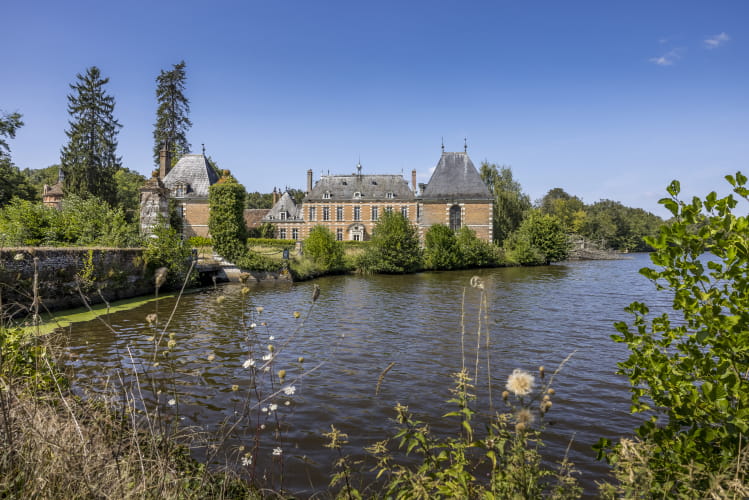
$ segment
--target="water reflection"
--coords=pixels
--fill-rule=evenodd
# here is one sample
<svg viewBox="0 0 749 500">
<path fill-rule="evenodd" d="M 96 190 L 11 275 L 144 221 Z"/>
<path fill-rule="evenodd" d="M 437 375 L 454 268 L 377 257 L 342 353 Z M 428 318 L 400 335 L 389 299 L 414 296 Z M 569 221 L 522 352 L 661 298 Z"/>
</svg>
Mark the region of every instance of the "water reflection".
<svg viewBox="0 0 749 500">
<path fill-rule="evenodd" d="M 636 271 L 648 263 L 642 255 L 630 260 L 568 263 L 549 267 L 484 270 L 477 272 L 426 273 L 408 276 L 330 277 L 315 281 L 323 291 L 308 318 L 313 282 L 281 287 L 258 286 L 245 298 L 237 285 L 228 285 L 184 297 L 165 335 L 176 342 L 173 355 L 165 360 L 149 339 L 161 333 L 145 324 L 145 315 L 153 311 L 153 304 L 111 316 L 116 336 L 97 321 L 73 326 L 70 336 L 73 364 L 81 383 L 102 382 L 120 371 L 127 378 L 136 367 L 149 376 L 143 395 L 149 401 L 166 402 L 166 395 L 176 395 L 182 423 L 211 431 L 243 414 L 247 394 L 254 394 L 253 382 L 243 364 L 250 356 L 260 364 L 269 344 L 277 347 L 271 370 L 286 369 L 286 383 L 295 385 L 295 395 L 276 397 L 279 407 L 273 416 L 284 430 L 279 439 L 261 426 L 270 416 L 252 420 L 253 426 L 234 433 L 225 450 L 253 441 L 255 431 L 262 433 L 260 459 L 270 462 L 272 447 L 282 446 L 286 453 L 285 487 L 305 495 L 326 487 L 333 457 L 320 436 L 333 424 L 351 437 L 348 452 L 361 458 L 363 446 L 383 438 L 392 428 L 393 406 L 397 403 L 408 405 L 418 418 L 427 419 L 446 413 L 452 374 L 460 369 L 464 356 L 472 367 L 476 356 L 480 292 L 468 286 L 471 275 L 479 274 L 484 281 L 489 309 L 490 349 L 481 338 L 478 392 L 481 404 L 487 404 L 488 379 L 499 393 L 513 368 L 535 369 L 543 364 L 551 372 L 568 354 L 575 353 L 556 380 L 556 397 L 545 438 L 547 456 L 560 459 L 572 438 L 570 457 L 577 465 L 589 493 L 594 491 L 593 480 L 606 469 L 595 461 L 590 446 L 601 437 L 616 437 L 634 429 L 625 379 L 615 376 L 616 362 L 626 358 L 625 347 L 611 342 L 612 322 L 626 318 L 623 308 L 635 299 L 657 306 L 668 305 Z M 170 312 L 175 299 L 165 299 L 158 306 L 162 321 Z M 381 372 L 391 363 L 395 363 L 382 380 L 379 394 L 374 394 Z M 486 369 L 486 353 L 490 356 L 491 374 Z"/>
</svg>

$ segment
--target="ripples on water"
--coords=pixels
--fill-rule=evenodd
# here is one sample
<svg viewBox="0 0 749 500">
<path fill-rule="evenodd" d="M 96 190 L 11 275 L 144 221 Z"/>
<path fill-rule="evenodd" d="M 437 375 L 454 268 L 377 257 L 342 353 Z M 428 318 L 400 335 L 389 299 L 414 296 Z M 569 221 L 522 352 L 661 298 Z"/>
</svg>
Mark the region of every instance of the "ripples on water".
<svg viewBox="0 0 749 500">
<path fill-rule="evenodd" d="M 295 384 L 297 391 L 289 406 L 281 406 L 278 414 L 284 425 L 281 447 L 285 449 L 285 487 L 304 495 L 326 488 L 334 457 L 321 436 L 333 424 L 351 437 L 347 452 L 362 457 L 362 447 L 393 433 L 394 404 L 408 405 L 418 418 L 427 420 L 446 413 L 452 374 L 461 368 L 461 302 L 465 292 L 466 363 L 473 368 L 475 356 L 479 291 L 468 286 L 472 274 L 483 277 L 489 305 L 490 356 L 495 405 L 502 409 L 500 397 L 507 376 L 515 367 L 534 371 L 543 364 L 549 374 L 568 354 L 575 353 L 555 380 L 554 406 L 548 415 L 544 454 L 551 460 L 561 459 L 571 439 L 570 458 L 582 473 L 581 478 L 588 494 L 596 492 L 594 482 L 607 471 L 603 464 L 596 462 L 591 447 L 601 437 L 615 438 L 630 433 L 638 421 L 629 414 L 628 382 L 615 374 L 617 362 L 626 358 L 626 347 L 612 342 L 613 322 L 630 319 L 622 309 L 634 300 L 644 301 L 655 310 L 669 305 L 637 271 L 650 262 L 643 254 L 626 260 L 572 262 L 553 266 L 420 274 L 404 276 L 332 277 L 315 280 L 322 292 L 311 314 L 275 360 L 273 370 L 285 368 L 291 381 L 302 372 L 296 357 L 305 356 L 304 369 L 323 364 Z M 246 370 L 242 366 L 249 346 L 284 345 L 303 319 L 295 319 L 292 312 L 308 310 L 313 282 L 294 285 L 256 286 L 249 295 L 249 312 L 262 305 L 263 314 L 243 318 L 241 288 L 233 284 L 183 297 L 170 329 L 176 341 L 176 387 L 182 424 L 212 430 L 235 416 L 250 388 Z M 154 311 L 154 303 L 110 317 L 116 336 L 96 321 L 72 326 L 70 337 L 71 362 L 81 383 L 99 387 L 122 369 L 127 377 L 134 365 L 153 374 L 161 403 L 175 390 L 170 373 L 152 367 L 153 344 L 148 338 L 159 333 L 145 324 L 145 315 Z M 481 406 L 487 405 L 485 344 L 483 338 L 478 392 Z M 271 449 L 279 443 L 265 430 L 259 461 L 269 457 Z M 252 430 L 245 435 L 235 435 L 226 448 L 231 452 L 240 444 L 251 445 Z M 165 318 L 173 305 L 173 298 L 159 302 L 160 317 Z M 374 395 L 379 375 L 391 362 L 395 363 L 382 382 L 380 394 Z M 248 334 L 248 323 L 258 322 L 257 333 Z M 144 397 L 152 402 L 154 395 L 146 390 Z M 449 431 L 434 421 L 435 430 Z M 220 304 L 215 300 L 220 294 L 227 298 Z"/>
</svg>

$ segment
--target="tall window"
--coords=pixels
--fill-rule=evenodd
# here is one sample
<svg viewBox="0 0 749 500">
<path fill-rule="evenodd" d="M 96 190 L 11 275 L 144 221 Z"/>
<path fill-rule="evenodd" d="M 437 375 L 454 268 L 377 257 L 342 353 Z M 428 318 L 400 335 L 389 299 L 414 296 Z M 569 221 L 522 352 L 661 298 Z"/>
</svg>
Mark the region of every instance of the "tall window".
<svg viewBox="0 0 749 500">
<path fill-rule="evenodd" d="M 299 232 L 298 228 L 293 228 L 292 231 L 292 239 L 294 240 L 298 240 L 299 238 Z"/>
<path fill-rule="evenodd" d="M 372 206 L 371 209 L 371 220 L 373 221 L 377 221 L 378 219 L 378 207 L 376 206 Z"/>
<path fill-rule="evenodd" d="M 331 196 L 330 192 L 327 192 L 323 194 L 323 199 L 330 199 Z"/>
<path fill-rule="evenodd" d="M 329 221 L 330 219 L 330 208 L 328 207 L 323 207 L 323 221 Z"/>
<path fill-rule="evenodd" d="M 387 192 L 386 194 L 386 198 L 390 199 L 394 198 L 394 193 L 392 192 Z"/>
<path fill-rule="evenodd" d="M 287 212 L 283 211 L 279 213 L 281 221 L 282 220 L 286 220 L 287 218 Z"/>
<path fill-rule="evenodd" d="M 387 206 L 385 210 L 387 211 L 385 212 L 392 213 L 393 209 L 393 207 L 391 206 Z"/>
<path fill-rule="evenodd" d="M 342 241 L 343 239 L 343 229 L 339 228 L 336 231 L 336 240 L 338 241 Z"/>
<path fill-rule="evenodd" d="M 282 239 L 286 239 L 286 228 L 280 228 L 279 231 L 279 238 Z"/>
<path fill-rule="evenodd" d="M 314 206 L 310 206 L 309 209 L 309 220 L 312 221 L 316 220 L 316 209 Z"/>
<path fill-rule="evenodd" d="M 408 207 L 406 206 L 402 206 L 401 209 L 401 213 L 406 219 L 408 216 Z"/>
<path fill-rule="evenodd" d="M 357 206 L 355 207 L 354 208 L 354 214 L 353 218 L 355 221 L 359 221 L 361 218 L 361 207 Z"/>
<path fill-rule="evenodd" d="M 458 205 L 453 205 L 450 209 L 449 214 L 450 229 L 457 232 L 461 227 L 461 207 Z"/>
<path fill-rule="evenodd" d="M 342 221 L 343 219 L 343 207 L 341 206 L 337 206 L 336 209 L 336 220 L 338 221 Z"/>
</svg>

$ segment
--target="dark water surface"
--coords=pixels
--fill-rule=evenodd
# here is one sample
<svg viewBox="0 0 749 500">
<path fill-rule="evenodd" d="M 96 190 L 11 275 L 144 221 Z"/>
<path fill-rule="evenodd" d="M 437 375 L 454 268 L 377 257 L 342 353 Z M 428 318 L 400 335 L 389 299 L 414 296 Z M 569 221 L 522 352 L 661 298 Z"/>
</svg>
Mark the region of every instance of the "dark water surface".
<svg viewBox="0 0 749 500">
<path fill-rule="evenodd" d="M 591 446 L 601 437 L 614 438 L 631 433 L 638 420 L 630 415 L 627 380 L 615 374 L 617 362 L 626 358 L 626 348 L 610 339 L 615 321 L 629 319 L 623 308 L 636 299 L 656 309 L 668 307 L 668 296 L 657 295 L 651 283 L 636 272 L 650 262 L 645 254 L 623 260 L 572 262 L 553 266 L 420 274 L 404 276 L 331 277 L 294 285 L 256 286 L 244 296 L 239 285 L 228 285 L 183 297 L 160 345 L 163 352 L 170 337 L 176 342 L 168 358 L 157 353 L 154 367 L 154 344 L 161 331 L 147 325 L 145 318 L 156 307 L 153 303 L 109 317 L 114 333 L 98 321 L 74 325 L 70 331 L 70 356 L 80 384 L 100 389 L 120 385 L 120 375 L 128 388 L 137 369 L 143 398 L 152 406 L 157 400 L 166 414 L 178 419 L 182 424 L 213 432 L 224 423 L 240 422 L 220 447 L 222 460 L 238 467 L 241 457 L 252 449 L 255 473 L 267 472 L 273 483 L 305 496 L 326 488 L 335 454 L 323 445 L 331 424 L 350 436 L 344 451 L 361 459 L 363 446 L 393 434 L 394 404 L 408 405 L 418 418 L 431 421 L 437 432 L 449 430 L 435 419 L 450 410 L 451 374 L 461 369 L 461 317 L 465 326 L 464 349 L 467 366 L 474 370 L 481 291 L 468 285 L 473 275 L 483 278 L 487 298 L 490 348 L 482 335 L 478 381 L 479 409 L 488 412 L 487 353 L 495 408 L 504 409 L 500 394 L 511 371 L 518 367 L 534 372 L 543 364 L 550 373 L 568 355 L 575 352 L 554 381 L 554 405 L 546 418 L 544 455 L 550 460 L 561 459 L 571 440 L 570 457 L 580 471 L 587 494 L 595 494 L 595 481 L 603 478 L 607 467 L 596 461 Z M 286 382 L 270 384 L 269 373 L 261 372 L 268 344 L 275 346 L 270 374 L 285 368 Z M 173 307 L 175 299 L 166 299 L 157 305 L 162 328 Z M 313 284 L 321 286 L 320 298 L 309 312 Z M 379 394 L 375 393 L 381 373 L 391 362 L 395 365 L 382 377 Z M 273 393 L 293 384 L 295 394 Z M 249 356 L 257 362 L 254 368 L 242 367 Z M 278 405 L 275 411 L 266 412 L 270 404 Z M 280 447 L 281 457 L 271 452 Z"/>
</svg>

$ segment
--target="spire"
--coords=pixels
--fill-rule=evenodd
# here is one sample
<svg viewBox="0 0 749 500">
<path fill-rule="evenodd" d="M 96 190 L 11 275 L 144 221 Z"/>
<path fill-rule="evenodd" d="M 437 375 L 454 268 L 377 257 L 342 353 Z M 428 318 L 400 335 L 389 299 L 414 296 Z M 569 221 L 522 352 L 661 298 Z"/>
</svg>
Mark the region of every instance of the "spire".
<svg viewBox="0 0 749 500">
<path fill-rule="evenodd" d="M 204 143 L 200 144 L 202 145 L 202 152 L 203 156 L 205 156 L 206 150 L 205 145 Z"/>
<path fill-rule="evenodd" d="M 442 137 L 441 140 L 441 145 L 442 153 L 446 152 L 445 151 L 444 142 L 444 137 Z"/>
<path fill-rule="evenodd" d="M 464 152 L 467 153 L 467 139 L 468 138 L 464 137 Z"/>
</svg>

